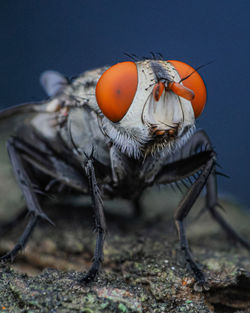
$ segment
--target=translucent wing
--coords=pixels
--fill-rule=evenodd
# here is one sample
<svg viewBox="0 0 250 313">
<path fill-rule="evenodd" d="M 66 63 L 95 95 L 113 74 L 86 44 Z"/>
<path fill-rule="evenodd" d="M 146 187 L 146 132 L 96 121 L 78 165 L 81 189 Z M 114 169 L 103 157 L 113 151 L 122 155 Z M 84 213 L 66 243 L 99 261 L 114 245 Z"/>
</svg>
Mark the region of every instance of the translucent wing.
<svg viewBox="0 0 250 313">
<path fill-rule="evenodd" d="M 42 86 L 47 94 L 47 95 L 51 97 L 56 95 L 59 92 L 68 84 L 68 80 L 61 74 L 58 72 L 49 70 L 44 72 L 43 72 L 40 77 L 40 82 Z"/>
<path fill-rule="evenodd" d="M 25 204 L 22 200 L 22 195 L 13 175 L 11 165 L 7 154 L 6 143 L 11 136 L 19 132 L 18 129 L 25 124 L 29 124 L 31 119 L 38 113 L 43 112 L 54 112 L 57 108 L 58 103 L 61 101 L 58 97 L 54 97 L 64 88 L 68 85 L 67 79 L 59 73 L 54 71 L 46 71 L 40 76 L 40 81 L 43 87 L 50 98 L 44 101 L 36 103 L 26 103 L 17 105 L 0 111 L 0 224 L 3 217 L 3 212 L 7 212 L 11 214 Z"/>
<path fill-rule="evenodd" d="M 24 205 L 24 201 L 22 199 L 22 195 L 13 175 L 12 168 L 8 156 L 6 146 L 7 141 L 10 136 L 15 134 L 19 126 L 29 122 L 36 112 L 43 109 L 44 105 L 44 101 L 43 103 L 27 103 L 8 108 L 4 110 L 0 111 L 0 222 L 7 218 L 6 213 L 7 211 L 8 215 L 13 215 L 15 211 L 17 211 Z"/>
<path fill-rule="evenodd" d="M 65 87 L 70 86 L 67 79 L 59 73 L 55 71 L 45 71 L 40 78 L 40 83 L 50 98 L 48 100 L 37 103 L 26 103 L 11 107 L 0 111 L 0 221 L 1 223 L 2 213 L 8 207 L 7 211 L 11 213 L 14 210 L 20 208 L 24 202 L 21 202 L 22 196 L 13 174 L 6 149 L 6 143 L 8 139 L 12 135 L 19 132 L 18 129 L 21 125 L 29 124 L 32 118 L 37 114 L 41 112 L 53 113 L 53 112 L 57 111 L 61 103 L 65 103 L 65 99 L 62 91 Z"/>
</svg>

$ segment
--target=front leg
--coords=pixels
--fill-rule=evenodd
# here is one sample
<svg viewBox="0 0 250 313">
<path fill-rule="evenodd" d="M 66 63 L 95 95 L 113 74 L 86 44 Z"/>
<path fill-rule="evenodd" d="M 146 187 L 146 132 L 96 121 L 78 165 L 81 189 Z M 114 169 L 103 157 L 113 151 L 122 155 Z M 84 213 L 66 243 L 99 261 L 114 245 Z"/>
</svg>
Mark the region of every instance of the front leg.
<svg viewBox="0 0 250 313">
<path fill-rule="evenodd" d="M 188 214 L 199 195 L 201 191 L 205 185 L 207 181 L 209 176 L 213 170 L 215 165 L 215 153 L 211 151 L 210 157 L 203 169 L 199 177 L 192 186 L 179 205 L 176 210 L 175 217 L 174 215 L 176 225 L 178 232 L 179 237 L 182 251 L 184 252 L 186 260 L 194 274 L 196 279 L 200 284 L 204 284 L 205 280 L 204 274 L 194 260 L 190 251 L 186 237 L 183 221 Z"/>
<path fill-rule="evenodd" d="M 218 203 L 216 173 L 214 168 L 207 181 L 206 186 L 206 207 L 209 211 L 212 217 L 219 223 L 222 228 L 227 234 L 227 235 L 235 241 L 240 243 L 244 247 L 250 251 L 250 243 L 242 237 L 239 233 L 235 231 L 232 227 L 223 217 L 219 212 L 218 209 L 219 204 Z M 201 146 L 206 146 L 207 148 L 212 150 L 212 146 L 210 141 L 206 133 L 202 130 L 198 130 L 194 135 L 191 142 L 184 149 L 191 151 L 195 150 Z"/>
<path fill-rule="evenodd" d="M 103 247 L 105 238 L 106 230 L 106 226 L 104 213 L 103 208 L 103 203 L 101 197 L 99 188 L 96 181 L 95 170 L 94 171 L 93 161 L 91 157 L 89 157 L 85 166 L 86 173 L 88 177 L 89 185 L 89 192 L 90 192 L 95 216 L 95 220 L 96 226 L 95 224 L 97 234 L 96 243 L 93 262 L 91 267 L 85 276 L 80 281 L 87 283 L 94 280 L 98 273 L 101 265 L 103 261 Z"/>
<path fill-rule="evenodd" d="M 193 271 L 196 277 L 200 281 L 204 281 L 204 276 L 198 266 L 193 260 L 191 253 L 188 246 L 183 225 L 183 220 L 189 212 L 194 202 L 198 196 L 202 188 L 206 185 L 206 207 L 215 219 L 229 235 L 239 242 L 248 249 L 250 249 L 250 244 L 235 231 L 223 218 L 219 213 L 216 208 L 218 205 L 216 180 L 215 163 L 215 155 L 208 137 L 204 131 L 200 130 L 195 133 L 190 140 L 175 156 L 171 163 L 166 164 L 161 170 L 156 177 L 156 183 L 165 184 L 183 180 L 191 176 L 196 173 L 200 172 L 200 176 L 193 185 L 177 209 L 175 216 L 176 224 L 181 242 L 181 247 L 185 254 L 186 259 Z M 204 180 L 204 174 L 208 172 L 209 166 L 211 166 L 209 173 Z M 213 159 L 213 165 L 209 164 Z M 205 150 L 203 151 L 197 152 L 200 150 Z"/>
<path fill-rule="evenodd" d="M 188 157 L 184 156 L 184 159 L 180 159 L 171 163 L 167 164 L 156 177 L 156 183 L 170 183 L 178 181 L 190 176 L 195 173 L 199 172 L 199 177 L 198 177 L 180 203 L 176 210 L 174 217 L 179 237 L 181 248 L 184 254 L 186 261 L 189 265 L 194 274 L 197 281 L 202 285 L 204 284 L 205 280 L 204 274 L 194 260 L 190 251 L 186 237 L 183 221 L 188 214 L 199 195 L 201 191 L 207 182 L 211 174 L 214 170 L 215 164 L 215 152 L 211 150 L 207 150 L 193 155 Z"/>
</svg>

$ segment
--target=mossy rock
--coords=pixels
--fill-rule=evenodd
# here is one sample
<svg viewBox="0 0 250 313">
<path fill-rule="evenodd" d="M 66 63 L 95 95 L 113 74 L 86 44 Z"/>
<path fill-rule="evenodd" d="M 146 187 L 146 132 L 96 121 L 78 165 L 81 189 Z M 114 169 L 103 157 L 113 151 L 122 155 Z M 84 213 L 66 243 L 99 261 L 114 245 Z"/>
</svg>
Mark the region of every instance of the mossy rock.
<svg viewBox="0 0 250 313">
<path fill-rule="evenodd" d="M 43 221 L 38 225 L 25 249 L 11 265 L 2 265 L 0 284 L 0 312 L 150 312 L 242 312 L 250 312 L 250 254 L 243 248 L 229 241 L 218 225 L 206 212 L 197 220 L 193 220 L 203 205 L 202 198 L 197 202 L 186 224 L 188 237 L 193 254 L 203 269 L 207 278 L 207 290 L 195 289 L 195 281 L 183 261 L 173 221 L 173 209 L 181 196 L 164 189 L 160 191 L 154 189 L 143 198 L 144 210 L 142 218 L 135 219 L 129 203 L 122 201 L 105 203 L 108 233 L 104 251 L 105 257 L 101 273 L 96 281 L 87 285 L 80 284 L 79 280 L 90 266 L 95 244 L 95 235 L 92 230 L 93 216 L 88 200 L 84 198 L 77 199 L 73 197 L 56 201 L 47 201 L 43 206 L 46 212 L 55 223 L 55 227 Z M 250 239 L 249 216 L 246 211 L 235 204 L 224 202 L 227 220 L 244 236 Z M 0 245 L 0 253 L 4 254 L 12 247 L 25 224 L 26 220 L 2 237 Z M 1 214 L 5 219 L 10 218 L 5 201 Z"/>
</svg>

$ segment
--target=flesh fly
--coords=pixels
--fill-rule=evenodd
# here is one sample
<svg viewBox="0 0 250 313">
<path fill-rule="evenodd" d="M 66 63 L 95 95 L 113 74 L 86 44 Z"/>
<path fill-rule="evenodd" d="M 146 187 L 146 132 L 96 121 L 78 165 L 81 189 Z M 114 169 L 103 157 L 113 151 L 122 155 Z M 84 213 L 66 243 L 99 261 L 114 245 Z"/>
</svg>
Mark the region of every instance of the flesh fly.
<svg viewBox="0 0 250 313">
<path fill-rule="evenodd" d="M 23 104 L 0 112 L 0 125 L 13 118 L 17 119 L 16 126 L 7 143 L 7 149 L 16 179 L 25 198 L 29 219 L 26 227 L 13 250 L 0 258 L 4 261 L 13 260 L 20 249 L 24 247 L 37 223 L 41 219 L 51 220 L 43 211 L 33 183 L 38 181 L 40 190 L 53 190 L 53 182 L 67 187 L 69 190 L 91 196 L 96 221 L 96 246 L 92 266 L 82 279 L 84 283 L 94 279 L 98 273 L 103 259 L 103 247 L 106 231 L 106 227 L 102 199 L 121 197 L 129 200 L 135 205 L 138 216 L 140 211 L 140 199 L 144 190 L 155 184 L 169 184 L 189 179 L 192 175 L 196 175 L 196 180 L 191 182 L 189 189 L 176 209 L 174 217 L 182 251 L 186 261 L 199 284 L 204 284 L 205 277 L 199 266 L 194 260 L 188 245 L 183 222 L 204 187 L 206 191 L 206 208 L 227 233 L 232 236 L 249 250 L 250 244 L 233 230 L 222 217 L 217 209 L 218 203 L 216 181 L 216 156 L 209 139 L 204 131 L 195 129 L 196 118 L 202 113 L 206 100 L 206 90 L 203 80 L 196 70 L 183 62 L 147 59 L 134 62 L 129 61 L 85 72 L 70 82 L 58 72 L 48 71 L 42 74 L 41 82 L 50 99 L 39 103 Z"/>
</svg>

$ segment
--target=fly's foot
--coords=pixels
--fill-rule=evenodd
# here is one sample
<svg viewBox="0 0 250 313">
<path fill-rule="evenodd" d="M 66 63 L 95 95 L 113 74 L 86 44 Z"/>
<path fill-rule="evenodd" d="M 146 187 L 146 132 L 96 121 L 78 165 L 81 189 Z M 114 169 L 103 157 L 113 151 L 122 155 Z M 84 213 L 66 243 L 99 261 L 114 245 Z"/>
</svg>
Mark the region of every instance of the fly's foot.
<svg viewBox="0 0 250 313">
<path fill-rule="evenodd" d="M 206 284 L 206 280 L 205 276 L 203 272 L 198 265 L 193 259 L 188 258 L 188 260 L 186 257 L 186 262 L 187 260 L 188 264 L 194 275 L 195 281 L 196 279 L 196 284 L 202 287 Z"/>
<path fill-rule="evenodd" d="M 185 259 L 186 262 L 193 274 L 196 282 L 194 285 L 195 292 L 196 291 L 198 291 L 207 290 L 206 279 L 204 274 L 199 265 L 194 261 L 190 251 L 186 246 L 183 246 L 182 249 Z"/>
<path fill-rule="evenodd" d="M 194 262 L 194 260 L 190 258 L 186 258 L 186 260 L 188 263 L 195 276 L 196 280 L 202 283 L 206 282 L 205 281 L 205 277 L 202 271 L 196 262 Z"/>
<path fill-rule="evenodd" d="M 209 287 L 207 283 L 205 282 L 202 283 L 198 281 L 196 282 L 195 283 L 193 287 L 194 291 L 198 292 L 207 291 L 209 290 Z"/>
<path fill-rule="evenodd" d="M 94 281 L 97 275 L 97 272 L 88 272 L 79 282 L 82 284 L 86 284 L 90 283 Z"/>
<path fill-rule="evenodd" d="M 19 242 L 12 250 L 1 257 L 0 256 L 0 260 L 2 263 L 6 263 L 10 262 L 13 263 L 13 262 L 17 255 L 19 251 L 23 249 L 23 247 Z"/>
<path fill-rule="evenodd" d="M 98 272 L 99 271 L 90 270 L 79 282 L 82 284 L 87 284 L 93 282 L 97 276 Z"/>
<path fill-rule="evenodd" d="M 82 284 L 87 284 L 94 281 L 95 279 L 98 275 L 102 261 L 100 260 L 98 261 L 94 261 L 94 262 L 89 270 L 79 282 Z"/>
</svg>

